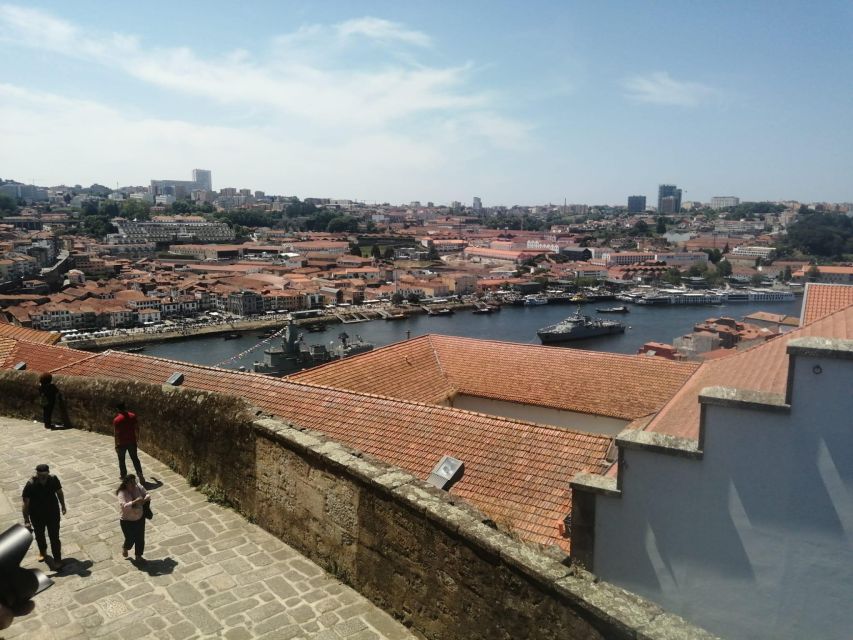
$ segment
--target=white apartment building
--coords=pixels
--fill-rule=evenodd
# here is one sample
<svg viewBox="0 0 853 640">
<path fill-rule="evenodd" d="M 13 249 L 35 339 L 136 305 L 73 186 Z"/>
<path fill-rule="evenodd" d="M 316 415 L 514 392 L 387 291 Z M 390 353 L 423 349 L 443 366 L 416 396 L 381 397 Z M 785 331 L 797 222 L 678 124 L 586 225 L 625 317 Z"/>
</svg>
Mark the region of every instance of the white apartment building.
<svg viewBox="0 0 853 640">
<path fill-rule="evenodd" d="M 712 209 L 718 210 L 739 205 L 741 200 L 737 197 L 731 196 L 717 196 L 711 198 L 710 205 Z"/>
<path fill-rule="evenodd" d="M 774 247 L 754 246 L 739 246 L 734 248 L 731 252 L 734 257 L 758 258 L 767 259 L 773 256 L 775 249 Z"/>
</svg>

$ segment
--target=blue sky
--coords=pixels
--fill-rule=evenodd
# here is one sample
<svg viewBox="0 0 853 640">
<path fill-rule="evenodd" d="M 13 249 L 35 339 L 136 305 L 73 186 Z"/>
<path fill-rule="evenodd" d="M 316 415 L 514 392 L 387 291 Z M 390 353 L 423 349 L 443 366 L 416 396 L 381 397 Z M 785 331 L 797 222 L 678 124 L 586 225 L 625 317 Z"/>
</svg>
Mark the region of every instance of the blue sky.
<svg viewBox="0 0 853 640">
<path fill-rule="evenodd" d="M 560 202 L 623 203 L 630 193 L 655 197 L 657 183 L 674 182 L 686 190 L 685 199 L 707 200 L 713 195 L 737 195 L 744 199 L 853 200 L 853 3 L 847 2 L 373 2 L 161 2 L 131 3 L 69 2 L 0 3 L 0 176 L 45 184 L 146 184 L 152 178 L 188 179 L 193 167 L 212 169 L 215 187 L 246 187 L 274 193 L 392 202 L 469 200 L 478 194 L 486 205 Z"/>
</svg>

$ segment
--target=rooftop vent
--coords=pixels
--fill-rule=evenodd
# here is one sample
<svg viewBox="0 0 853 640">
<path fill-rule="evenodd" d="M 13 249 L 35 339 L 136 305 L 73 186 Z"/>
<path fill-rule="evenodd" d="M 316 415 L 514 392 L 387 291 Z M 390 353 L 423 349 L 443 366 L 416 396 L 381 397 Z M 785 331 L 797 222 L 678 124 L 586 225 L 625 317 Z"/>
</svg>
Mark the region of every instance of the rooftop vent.
<svg viewBox="0 0 853 640">
<path fill-rule="evenodd" d="M 184 379 L 184 374 L 177 372 L 175 372 L 167 379 L 166 384 L 173 386 L 179 386 L 183 383 Z"/>
<path fill-rule="evenodd" d="M 17 363 L 16 363 L 13 368 L 15 370 L 24 370 L 28 367 L 25 361 L 21 361 Z"/>
<path fill-rule="evenodd" d="M 444 456 L 433 469 L 428 479 L 429 483 L 438 488 L 448 491 L 464 474 L 464 462 L 449 456 Z"/>
</svg>

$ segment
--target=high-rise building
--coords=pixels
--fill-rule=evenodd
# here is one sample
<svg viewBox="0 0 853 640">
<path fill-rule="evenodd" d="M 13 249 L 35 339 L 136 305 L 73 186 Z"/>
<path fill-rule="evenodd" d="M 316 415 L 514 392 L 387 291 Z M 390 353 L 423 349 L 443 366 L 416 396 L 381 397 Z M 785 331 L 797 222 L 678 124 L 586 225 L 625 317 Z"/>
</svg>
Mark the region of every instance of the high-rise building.
<svg viewBox="0 0 853 640">
<path fill-rule="evenodd" d="M 178 199 L 189 198 L 194 190 L 212 191 L 212 181 L 211 170 L 193 169 L 193 181 L 167 180 L 151 180 L 149 192 L 155 197 L 159 195 L 171 195 Z"/>
<path fill-rule="evenodd" d="M 628 196 L 628 213 L 643 213 L 646 209 L 646 196 L 638 195 Z"/>
<path fill-rule="evenodd" d="M 740 201 L 739 197 L 729 196 L 723 197 L 712 197 L 710 203 L 710 207 L 713 209 L 718 210 L 739 205 Z"/>
<path fill-rule="evenodd" d="M 198 169 L 194 169 L 192 174 L 193 180 L 197 184 L 199 189 L 206 191 L 212 191 L 212 174 L 210 170 Z"/>
<path fill-rule="evenodd" d="M 658 191 L 658 213 L 664 214 L 671 213 L 678 213 L 681 209 L 682 190 L 675 185 L 661 184 Z"/>
<path fill-rule="evenodd" d="M 473 204 L 472 206 L 473 210 L 478 211 L 482 210 L 483 206 L 482 205 L 482 201 L 480 197 L 474 197 L 473 200 Z"/>
</svg>

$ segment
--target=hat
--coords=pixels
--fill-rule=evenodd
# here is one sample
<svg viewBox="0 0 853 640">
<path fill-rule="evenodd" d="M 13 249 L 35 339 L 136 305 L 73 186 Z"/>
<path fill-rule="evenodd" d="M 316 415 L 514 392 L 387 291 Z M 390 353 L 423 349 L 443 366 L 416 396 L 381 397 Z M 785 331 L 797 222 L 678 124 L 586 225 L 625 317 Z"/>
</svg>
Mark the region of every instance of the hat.
<svg viewBox="0 0 853 640">
<path fill-rule="evenodd" d="M 45 464 L 40 464 L 35 467 L 36 472 L 49 472 L 49 465 Z"/>
</svg>

